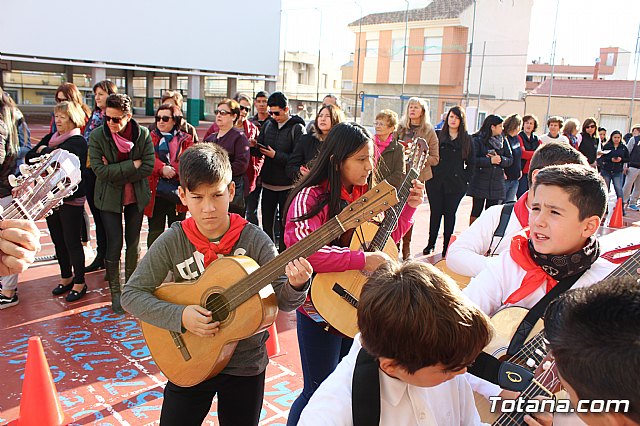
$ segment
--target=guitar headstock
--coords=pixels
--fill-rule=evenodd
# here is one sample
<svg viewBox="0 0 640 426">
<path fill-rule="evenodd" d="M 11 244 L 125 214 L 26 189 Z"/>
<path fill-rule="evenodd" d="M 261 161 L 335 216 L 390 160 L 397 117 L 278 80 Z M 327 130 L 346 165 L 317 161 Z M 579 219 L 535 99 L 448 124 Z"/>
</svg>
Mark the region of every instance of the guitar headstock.
<svg viewBox="0 0 640 426">
<path fill-rule="evenodd" d="M 555 361 L 552 354 L 548 353 L 537 368 L 534 373 L 535 380 L 544 388 L 554 394 L 561 390 L 561 384 Z"/>
<path fill-rule="evenodd" d="M 415 170 L 419 173 L 424 167 L 426 163 L 429 149 L 427 142 L 424 138 L 418 137 L 411 142 L 411 150 L 408 159 L 408 165 L 410 168 Z"/>
<path fill-rule="evenodd" d="M 81 180 L 80 162 L 77 156 L 65 150 L 57 149 L 52 152 L 41 156 L 34 160 L 31 165 L 21 167 L 22 176 L 18 177 L 10 176 L 9 183 L 14 186 L 12 203 L 4 211 L 2 216 L 6 219 L 25 219 L 38 220 L 46 216 L 54 208 L 62 203 L 64 199 L 75 191 Z"/>
<path fill-rule="evenodd" d="M 343 209 L 336 217 L 342 225 L 345 230 L 354 228 L 361 225 L 385 210 L 398 203 L 396 188 L 390 184 L 385 180 L 380 183 L 356 200 Z"/>
</svg>

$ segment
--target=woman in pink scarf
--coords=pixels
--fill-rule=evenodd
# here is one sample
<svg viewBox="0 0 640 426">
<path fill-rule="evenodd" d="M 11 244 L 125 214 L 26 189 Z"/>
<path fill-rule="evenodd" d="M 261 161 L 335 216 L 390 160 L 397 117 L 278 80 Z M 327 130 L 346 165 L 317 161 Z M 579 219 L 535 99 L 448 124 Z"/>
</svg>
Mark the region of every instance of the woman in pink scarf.
<svg viewBox="0 0 640 426">
<path fill-rule="evenodd" d="M 87 288 L 84 277 L 85 271 L 85 258 L 82 243 L 82 233 L 84 205 L 86 199 L 83 181 L 75 192 L 65 199 L 62 205 L 54 210 L 46 219 L 60 269 L 61 277 L 60 283 L 53 289 L 52 293 L 57 296 L 68 292 L 65 301 L 72 302 L 80 299 L 86 294 Z M 81 171 L 84 172 L 87 154 L 87 143 L 81 133 L 81 127 L 85 125 L 85 114 L 79 105 L 73 102 L 63 101 L 55 105 L 54 112 L 56 130 L 43 138 L 39 144 L 26 154 L 25 159 L 27 163 L 32 159 L 57 149 L 62 149 L 79 156 Z"/>
</svg>

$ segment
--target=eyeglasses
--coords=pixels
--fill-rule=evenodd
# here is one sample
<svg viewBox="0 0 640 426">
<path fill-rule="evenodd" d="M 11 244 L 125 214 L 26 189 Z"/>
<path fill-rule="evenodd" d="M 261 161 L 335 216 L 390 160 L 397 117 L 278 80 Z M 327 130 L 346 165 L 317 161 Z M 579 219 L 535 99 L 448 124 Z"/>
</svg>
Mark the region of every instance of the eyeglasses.
<svg viewBox="0 0 640 426">
<path fill-rule="evenodd" d="M 240 105 L 240 110 L 243 111 L 249 112 L 250 111 L 250 107 L 246 106 L 244 106 Z"/>
<path fill-rule="evenodd" d="M 169 116 L 156 116 L 155 119 L 156 122 L 162 121 L 166 123 L 170 121 L 173 117 Z"/>
<path fill-rule="evenodd" d="M 110 121 L 111 121 L 115 124 L 119 124 L 125 117 L 126 119 L 127 114 L 124 115 L 120 117 L 111 117 L 105 114 L 104 116 L 104 120 L 106 124 L 107 123 Z"/>
<path fill-rule="evenodd" d="M 280 116 L 281 112 L 282 111 L 272 111 L 270 110 L 268 111 L 269 115 L 274 116 Z"/>
<path fill-rule="evenodd" d="M 596 128 L 596 125 L 595 124 L 591 124 L 587 126 L 585 127 L 587 128 Z"/>
<path fill-rule="evenodd" d="M 232 114 L 230 111 L 216 109 L 216 110 L 213 111 L 215 116 L 219 114 L 223 116 L 229 115 Z"/>
</svg>

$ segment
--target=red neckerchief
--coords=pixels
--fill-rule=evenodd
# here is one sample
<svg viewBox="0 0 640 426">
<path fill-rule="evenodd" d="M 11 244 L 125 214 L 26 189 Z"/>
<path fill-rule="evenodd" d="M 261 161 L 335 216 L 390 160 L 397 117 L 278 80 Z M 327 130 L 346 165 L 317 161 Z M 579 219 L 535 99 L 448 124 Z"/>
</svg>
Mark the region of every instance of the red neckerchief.
<svg viewBox="0 0 640 426">
<path fill-rule="evenodd" d="M 518 199 L 514 206 L 514 211 L 519 222 L 523 228 L 527 228 L 529 225 L 529 216 L 530 212 L 527 206 L 528 194 L 528 190 Z"/>
<path fill-rule="evenodd" d="M 366 193 L 368 189 L 368 185 L 354 185 L 350 195 L 342 184 L 341 189 L 341 198 L 349 203 L 351 203 L 356 200 L 365 193 Z"/>
<path fill-rule="evenodd" d="M 538 265 L 534 261 L 531 256 L 528 245 L 529 229 L 511 238 L 510 253 L 512 258 L 520 267 L 527 272 L 519 288 L 506 299 L 503 304 L 513 304 L 520 301 L 532 293 L 546 281 L 546 292 L 549 292 L 558 282 L 551 277 Z"/>
<path fill-rule="evenodd" d="M 218 258 L 219 253 L 225 255 L 229 254 L 239 238 L 241 233 L 248 221 L 239 215 L 232 213 L 229 214 L 230 220 L 230 226 L 219 242 L 210 242 L 208 238 L 201 233 L 193 217 L 186 219 L 181 222 L 182 227 L 189 241 L 195 246 L 196 250 L 204 255 L 204 266 L 206 267 Z"/>
</svg>

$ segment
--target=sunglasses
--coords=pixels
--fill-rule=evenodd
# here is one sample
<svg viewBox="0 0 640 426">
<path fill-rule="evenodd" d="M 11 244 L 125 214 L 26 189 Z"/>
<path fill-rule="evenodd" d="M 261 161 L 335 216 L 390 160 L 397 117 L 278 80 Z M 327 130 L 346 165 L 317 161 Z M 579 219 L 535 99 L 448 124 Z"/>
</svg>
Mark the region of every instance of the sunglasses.
<svg viewBox="0 0 640 426">
<path fill-rule="evenodd" d="M 68 100 L 63 98 L 61 98 L 63 99 L 59 98 L 56 97 L 56 103 L 60 103 L 66 101 Z"/>
<path fill-rule="evenodd" d="M 243 111 L 249 112 L 250 111 L 250 107 L 240 105 L 240 110 Z"/>
<path fill-rule="evenodd" d="M 596 128 L 596 125 L 592 124 L 585 127 L 589 128 Z"/>
<path fill-rule="evenodd" d="M 280 116 L 281 112 L 282 111 L 272 111 L 270 110 L 268 111 L 269 115 L 274 116 Z"/>
<path fill-rule="evenodd" d="M 120 117 L 111 117 L 105 114 L 104 116 L 104 120 L 106 124 L 107 123 L 110 121 L 114 123 L 115 124 L 119 124 L 125 117 L 126 119 L 127 114 L 124 115 Z"/>
<path fill-rule="evenodd" d="M 166 123 L 170 121 L 173 117 L 169 116 L 156 116 L 155 119 L 156 123 L 157 122 L 161 121 Z"/>
<path fill-rule="evenodd" d="M 215 116 L 219 114 L 223 116 L 229 115 L 232 114 L 230 111 L 216 109 L 216 110 L 213 111 Z"/>
</svg>

